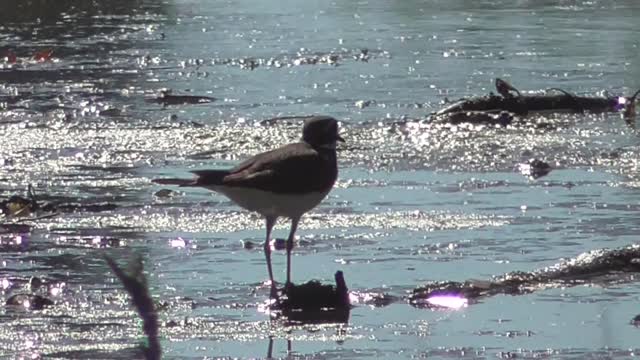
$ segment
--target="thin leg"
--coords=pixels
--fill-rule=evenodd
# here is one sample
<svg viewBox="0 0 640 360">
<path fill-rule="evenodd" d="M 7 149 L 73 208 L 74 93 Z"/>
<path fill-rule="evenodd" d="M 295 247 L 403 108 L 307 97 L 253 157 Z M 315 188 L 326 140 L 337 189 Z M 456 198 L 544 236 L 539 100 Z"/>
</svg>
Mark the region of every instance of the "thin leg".
<svg viewBox="0 0 640 360">
<path fill-rule="evenodd" d="M 268 350 L 266 359 L 273 359 L 272 355 L 273 353 L 273 348 L 274 340 L 272 336 L 269 336 Z"/>
<path fill-rule="evenodd" d="M 293 244 L 295 235 L 300 218 L 298 217 L 296 218 L 292 218 L 292 223 L 290 233 L 286 243 L 287 259 L 287 273 L 285 287 L 289 286 L 291 283 L 291 252 L 293 248 Z"/>
<path fill-rule="evenodd" d="M 271 285 L 271 297 L 276 297 L 277 293 L 276 285 L 273 274 L 271 260 L 271 249 L 270 245 L 271 235 L 271 231 L 277 220 L 277 217 L 266 217 L 266 231 L 267 229 L 266 237 L 264 245 L 264 251 L 267 264 L 268 272 Z"/>
</svg>

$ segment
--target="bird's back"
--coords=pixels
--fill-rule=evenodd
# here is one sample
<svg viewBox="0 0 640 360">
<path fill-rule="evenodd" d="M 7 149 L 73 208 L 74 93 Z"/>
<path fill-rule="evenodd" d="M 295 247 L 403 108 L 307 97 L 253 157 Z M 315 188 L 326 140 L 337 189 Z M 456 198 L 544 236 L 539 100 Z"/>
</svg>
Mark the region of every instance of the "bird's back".
<svg viewBox="0 0 640 360">
<path fill-rule="evenodd" d="M 259 154 L 245 161 L 227 172 L 213 171 L 194 172 L 201 177 L 196 182 L 202 186 L 220 185 L 229 187 L 252 188 L 277 193 L 288 193 L 292 194 L 325 191 L 330 190 L 337 178 L 337 166 L 335 150 L 317 150 L 303 142 L 287 145 L 271 151 Z"/>
</svg>

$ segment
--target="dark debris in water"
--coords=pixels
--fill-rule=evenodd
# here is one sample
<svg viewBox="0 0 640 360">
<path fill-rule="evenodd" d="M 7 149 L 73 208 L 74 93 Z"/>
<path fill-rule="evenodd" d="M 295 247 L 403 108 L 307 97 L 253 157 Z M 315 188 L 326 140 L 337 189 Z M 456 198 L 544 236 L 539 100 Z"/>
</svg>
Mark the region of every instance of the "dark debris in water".
<svg viewBox="0 0 640 360">
<path fill-rule="evenodd" d="M 528 162 L 519 164 L 519 169 L 522 174 L 532 179 L 536 179 L 547 175 L 551 172 L 552 168 L 549 164 L 541 160 L 537 159 L 530 159 Z"/>
<path fill-rule="evenodd" d="M 4 223 L 0 223 L 0 233 L 25 233 L 30 231 L 30 227 L 27 223 L 31 223 L 57 216 L 61 213 L 68 213 L 83 212 L 96 213 L 116 210 L 119 206 L 114 203 L 108 202 L 90 202 L 91 200 L 82 199 L 83 203 L 77 202 L 66 202 L 61 198 L 54 199 L 50 198 L 51 201 L 42 200 L 47 196 L 36 196 L 32 186 L 28 185 L 27 196 L 13 195 L 7 199 L 0 202 L 0 219 L 8 221 Z"/>
<path fill-rule="evenodd" d="M 155 196 L 154 197 L 162 199 L 171 198 L 177 195 L 179 193 L 175 191 L 170 189 L 163 189 L 156 191 L 153 195 Z"/>
<path fill-rule="evenodd" d="M 437 115 L 470 111 L 482 112 L 489 111 L 506 111 L 521 115 L 539 112 L 571 112 L 582 113 L 586 111 L 597 113 L 602 112 L 615 112 L 623 110 L 624 117 L 635 117 L 635 98 L 640 91 L 630 97 L 588 97 L 578 96 L 561 89 L 555 88 L 548 89 L 547 93 L 553 91 L 560 94 L 552 95 L 548 94 L 538 95 L 522 94 L 512 86 L 503 80 L 496 78 L 495 82 L 496 88 L 500 96 L 491 93 L 487 96 L 463 99 L 436 112 Z"/>
<path fill-rule="evenodd" d="M 14 294 L 7 299 L 5 305 L 13 307 L 17 309 L 34 310 L 43 310 L 45 307 L 54 305 L 53 301 L 45 297 L 35 294 Z"/>
<path fill-rule="evenodd" d="M 349 292 L 342 272 L 338 271 L 335 275 L 336 285 L 324 285 L 317 281 L 310 281 L 301 285 L 289 284 L 285 288 L 282 293 L 271 307 L 271 310 L 286 317 L 288 321 L 302 323 L 320 323 L 347 322 L 349 317 L 350 307 Z"/>
<path fill-rule="evenodd" d="M 101 202 L 99 203 L 62 203 L 54 205 L 51 205 L 56 211 L 65 213 L 80 212 L 100 212 L 111 211 L 115 210 L 119 207 L 117 204 L 109 202 Z"/>
<path fill-rule="evenodd" d="M 24 217 L 29 216 L 40 208 L 40 205 L 37 200 L 35 194 L 31 185 L 29 184 L 26 197 L 19 195 L 13 195 L 6 200 L 0 202 L 0 213 L 6 217 Z"/>
<path fill-rule="evenodd" d="M 436 296 L 448 296 L 473 300 L 483 297 L 493 296 L 498 294 L 519 295 L 530 293 L 536 290 L 558 287 L 566 287 L 590 284 L 597 284 L 603 281 L 608 283 L 620 281 L 622 273 L 640 273 L 640 245 L 632 245 L 624 248 L 611 250 L 607 249 L 593 250 L 579 255 L 575 258 L 562 261 L 552 266 L 530 272 L 515 271 L 487 281 L 468 280 L 462 283 L 451 281 L 430 283 L 415 289 L 409 299 L 411 305 L 418 307 L 433 307 L 430 299 Z"/>
<path fill-rule="evenodd" d="M 160 94 L 156 97 L 147 99 L 148 102 L 151 102 L 161 104 L 164 106 L 176 105 L 199 104 L 204 104 L 213 102 L 217 99 L 207 96 L 185 95 L 174 95 L 170 89 L 160 90 Z"/>
</svg>

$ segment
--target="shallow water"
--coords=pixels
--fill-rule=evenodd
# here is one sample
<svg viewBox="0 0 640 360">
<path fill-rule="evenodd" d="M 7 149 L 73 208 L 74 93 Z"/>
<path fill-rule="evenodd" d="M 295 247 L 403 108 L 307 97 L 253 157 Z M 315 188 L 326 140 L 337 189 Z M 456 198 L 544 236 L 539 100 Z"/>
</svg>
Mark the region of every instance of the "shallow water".
<svg viewBox="0 0 640 360">
<path fill-rule="evenodd" d="M 161 307 L 162 345 L 167 358 L 263 358 L 272 344 L 273 357 L 309 358 L 534 358 L 626 358 L 638 353 L 638 330 L 628 323 L 638 312 L 639 285 L 633 281 L 546 290 L 522 296 L 495 296 L 457 311 L 432 311 L 410 307 L 402 297 L 425 281 L 484 279 L 513 270 L 531 271 L 591 249 L 620 247 L 636 242 L 640 224 L 639 134 L 616 114 L 560 115 L 530 120 L 551 123 L 552 127 L 437 127 L 415 121 L 440 108 L 445 100 L 489 93 L 495 77 L 507 79 L 522 91 L 539 91 L 556 86 L 582 95 L 631 94 L 640 88 L 638 3 L 629 1 L 382 1 L 337 3 L 152 1 L 144 0 L 88 8 L 63 0 L 56 12 L 7 5 L 0 31 L 0 52 L 10 48 L 18 56 L 15 65 L 0 59 L 0 190 L 3 198 L 22 193 L 32 183 L 40 200 L 75 205 L 53 217 L 26 222 L 28 230 L 0 234 L 0 300 L 25 291 L 32 275 L 45 281 L 36 293 L 45 294 L 57 304 L 41 311 L 0 308 L 0 358 L 131 358 L 142 337 L 141 327 L 125 293 L 101 257 L 108 253 L 123 263 L 135 253 L 143 255 L 151 289 Z M 276 116 L 326 114 L 339 118 L 347 143 L 339 148 L 340 177 L 329 197 L 301 221 L 293 261 L 293 281 L 316 279 L 332 283 L 334 271 L 343 270 L 349 289 L 362 293 L 385 293 L 401 298 L 385 308 L 356 303 L 348 324 L 289 327 L 273 322 L 257 307 L 268 298 L 267 277 L 261 246 L 245 250 L 243 242 L 261 243 L 265 234 L 262 219 L 207 191 L 175 189 L 172 197 L 155 196 L 164 187 L 150 183 L 153 178 L 188 174 L 191 169 L 228 166 L 248 156 L 299 138 L 299 121 L 260 122 Z M 165 107 L 148 101 L 164 86 L 176 93 L 216 97 L 214 103 Z M 534 157 L 553 166 L 550 175 L 533 181 L 519 173 L 518 165 Z M 284 280 L 285 258 L 280 250 L 273 255 L 277 279 Z M 53 61 L 33 61 L 32 53 L 53 48 Z M 274 236 L 286 237 L 289 224 L 280 222 Z"/>
</svg>

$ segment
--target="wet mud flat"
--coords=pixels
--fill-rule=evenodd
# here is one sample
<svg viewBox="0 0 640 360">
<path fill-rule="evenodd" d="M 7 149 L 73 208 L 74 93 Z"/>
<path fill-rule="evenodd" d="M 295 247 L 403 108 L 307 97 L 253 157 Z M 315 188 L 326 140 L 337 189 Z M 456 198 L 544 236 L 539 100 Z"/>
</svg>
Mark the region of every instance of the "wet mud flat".
<svg viewBox="0 0 640 360">
<path fill-rule="evenodd" d="M 533 114 L 508 125 L 428 122 L 427 115 L 446 106 L 445 98 L 484 96 L 497 76 L 532 92 L 558 86 L 577 96 L 606 99 L 609 94 L 634 94 L 633 57 L 616 47 L 632 49 L 639 44 L 628 15 L 635 4 L 598 2 L 535 7 L 537 23 L 524 32 L 520 17 L 495 17 L 493 12 L 506 9 L 526 16 L 502 1 L 478 10 L 461 3 L 397 4 L 376 3 L 364 10 L 337 4 L 321 9 L 304 3 L 299 11 L 278 5 L 120 2 L 89 8 L 62 1 L 57 12 L 5 8 L 0 38 L 0 198 L 4 215 L 0 223 L 0 358 L 139 358 L 146 337 L 133 302 L 103 257 L 109 255 L 127 272 L 130 259 L 141 256 L 158 320 L 160 344 L 165 358 L 199 359 L 205 357 L 403 358 L 428 357 L 481 358 L 592 357 L 627 358 L 637 351 L 637 330 L 630 322 L 638 313 L 633 244 L 637 243 L 640 180 L 637 130 L 616 113 Z M 334 274 L 341 269 L 351 296 L 347 316 L 297 323 L 273 318 L 264 308 L 270 294 L 261 246 L 264 222 L 216 194 L 157 186 L 150 180 L 165 176 L 186 176 L 190 170 L 230 166 L 251 155 L 298 139 L 304 115 L 323 114 L 338 117 L 347 143 L 338 148 L 340 175 L 336 187 L 321 205 L 302 219 L 294 250 L 294 283 L 335 284 Z M 410 306 L 411 296 L 446 293 L 474 299 L 460 308 Z M 612 29 L 617 41 L 581 42 L 577 27 Z M 277 223 L 273 247 L 276 278 L 283 279 L 284 252 L 277 248 L 289 225 Z M 565 24 L 566 19 L 594 19 L 597 24 Z M 561 271 L 568 265 L 578 265 L 577 278 Z M 549 26 L 561 32 L 547 43 Z"/>
</svg>

